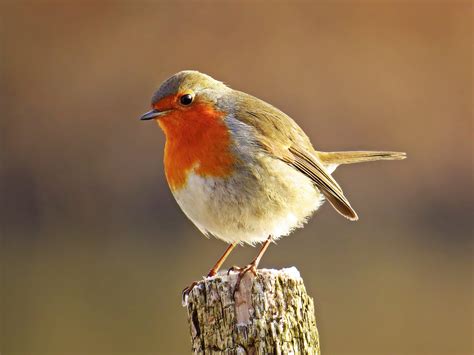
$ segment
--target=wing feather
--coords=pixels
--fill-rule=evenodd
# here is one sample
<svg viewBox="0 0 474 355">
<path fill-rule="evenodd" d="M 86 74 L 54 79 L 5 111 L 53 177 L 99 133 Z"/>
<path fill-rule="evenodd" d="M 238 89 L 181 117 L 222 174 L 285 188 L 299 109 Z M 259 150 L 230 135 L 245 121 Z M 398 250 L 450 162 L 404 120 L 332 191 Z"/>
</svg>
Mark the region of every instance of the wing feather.
<svg viewBox="0 0 474 355">
<path fill-rule="evenodd" d="M 357 220 L 358 216 L 343 193 L 342 189 L 332 176 L 328 173 L 322 165 L 317 159 L 305 152 L 298 150 L 298 147 L 290 147 L 289 151 L 293 153 L 293 160 L 288 161 L 289 164 L 295 167 L 310 178 L 320 190 L 336 210 L 344 216 L 351 220 Z"/>
<path fill-rule="evenodd" d="M 254 128 L 259 142 L 265 151 L 296 169 L 310 178 L 335 209 L 344 216 L 351 220 L 357 220 L 358 216 L 343 193 L 342 189 L 333 177 L 327 171 L 323 164 L 319 159 L 309 139 L 303 131 L 289 116 L 266 102 L 247 94 L 233 90 L 233 98 L 235 117 L 242 122 Z"/>
</svg>

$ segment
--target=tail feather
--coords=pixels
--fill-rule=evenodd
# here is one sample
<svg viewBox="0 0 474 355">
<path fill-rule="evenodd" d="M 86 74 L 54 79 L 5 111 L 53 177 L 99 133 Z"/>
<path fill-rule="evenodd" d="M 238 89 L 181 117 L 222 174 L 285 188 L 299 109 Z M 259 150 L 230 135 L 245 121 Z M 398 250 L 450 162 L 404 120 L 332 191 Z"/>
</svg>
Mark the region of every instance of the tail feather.
<svg viewBox="0 0 474 355">
<path fill-rule="evenodd" d="M 378 151 L 344 151 L 342 152 L 318 152 L 318 157 L 325 165 L 330 166 L 334 166 L 334 170 L 338 165 L 344 164 L 348 164 L 365 162 L 383 160 L 401 160 L 406 158 L 406 153 L 402 152 Z"/>
</svg>

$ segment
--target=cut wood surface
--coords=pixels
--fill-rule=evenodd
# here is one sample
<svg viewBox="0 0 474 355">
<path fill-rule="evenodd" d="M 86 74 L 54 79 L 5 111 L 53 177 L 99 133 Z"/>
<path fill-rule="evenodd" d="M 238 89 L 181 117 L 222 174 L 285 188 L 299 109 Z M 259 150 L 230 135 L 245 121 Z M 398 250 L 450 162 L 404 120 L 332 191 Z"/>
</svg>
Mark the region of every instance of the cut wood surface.
<svg viewBox="0 0 474 355">
<path fill-rule="evenodd" d="M 200 354 L 320 354 L 319 338 L 316 324 L 313 300 L 308 295 L 298 270 L 294 267 L 280 270 L 260 269 L 256 277 L 249 272 L 244 276 L 234 299 L 233 291 L 237 278 L 237 273 L 220 273 L 213 277 L 203 279 L 193 289 L 185 300 L 183 305 L 187 307 L 193 353 Z"/>
</svg>

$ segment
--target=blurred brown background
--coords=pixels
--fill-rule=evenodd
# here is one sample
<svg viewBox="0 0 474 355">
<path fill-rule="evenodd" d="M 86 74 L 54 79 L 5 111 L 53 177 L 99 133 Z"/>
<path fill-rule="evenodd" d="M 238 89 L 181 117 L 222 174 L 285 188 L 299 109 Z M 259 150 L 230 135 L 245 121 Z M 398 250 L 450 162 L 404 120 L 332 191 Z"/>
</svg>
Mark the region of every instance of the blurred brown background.
<svg viewBox="0 0 474 355">
<path fill-rule="evenodd" d="M 350 224 L 326 205 L 306 227 L 269 248 L 261 267 L 297 266 L 316 302 L 318 324 L 324 354 L 472 354 L 472 344 L 472 130 L 472 3 L 467 1 L 377 3 L 183 2 L 121 1 L 55 2 L 10 0 L 1 4 L 1 201 L 1 326 L 0 351 L 5 354 L 182 354 L 190 350 L 185 312 L 180 303 L 180 289 L 205 273 L 226 247 L 221 241 L 205 239 L 177 207 L 166 185 L 162 164 L 164 136 L 154 123 L 137 121 L 140 114 L 147 110 L 153 90 L 167 77 L 182 69 L 197 69 L 270 102 L 287 112 L 303 127 L 319 150 L 370 149 L 404 150 L 410 158 L 402 162 L 384 162 L 340 168 L 335 174 L 362 219 Z M 226 265 L 248 263 L 257 250 L 240 246 Z"/>
</svg>

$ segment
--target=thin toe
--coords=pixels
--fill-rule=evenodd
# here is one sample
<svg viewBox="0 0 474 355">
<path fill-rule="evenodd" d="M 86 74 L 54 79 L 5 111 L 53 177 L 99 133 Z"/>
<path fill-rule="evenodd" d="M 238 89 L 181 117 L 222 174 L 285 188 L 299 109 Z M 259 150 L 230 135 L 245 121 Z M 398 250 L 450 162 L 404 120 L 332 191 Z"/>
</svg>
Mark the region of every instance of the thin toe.
<svg viewBox="0 0 474 355">
<path fill-rule="evenodd" d="M 235 298 L 235 293 L 239 290 L 240 284 L 243 278 L 247 272 L 251 272 L 255 277 L 257 274 L 257 269 L 255 263 L 252 263 L 243 268 L 239 268 L 239 272 L 235 286 L 233 293 L 233 294 Z M 230 271 L 232 268 L 228 270 Z"/>
<path fill-rule="evenodd" d="M 182 290 L 182 302 L 185 303 L 186 298 L 192 290 L 197 284 L 199 282 L 195 281 L 188 286 L 186 287 Z"/>
<path fill-rule="evenodd" d="M 240 272 L 245 269 L 243 268 L 235 265 L 233 266 L 232 266 L 228 269 L 227 274 L 228 275 L 232 272 L 238 271 L 239 272 Z"/>
</svg>

